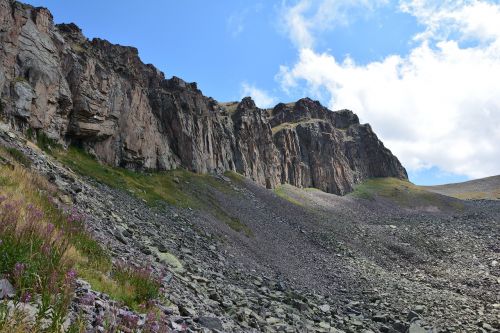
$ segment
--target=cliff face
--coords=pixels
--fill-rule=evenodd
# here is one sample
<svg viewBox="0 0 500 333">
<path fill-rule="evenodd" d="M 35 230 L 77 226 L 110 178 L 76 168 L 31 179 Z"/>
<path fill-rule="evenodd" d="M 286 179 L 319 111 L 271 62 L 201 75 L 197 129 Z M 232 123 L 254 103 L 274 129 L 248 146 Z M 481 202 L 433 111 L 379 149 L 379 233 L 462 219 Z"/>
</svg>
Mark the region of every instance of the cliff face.
<svg viewBox="0 0 500 333">
<path fill-rule="evenodd" d="M 279 151 L 281 171 L 280 178 L 281 183 L 288 183 L 301 187 L 313 187 L 332 193 L 344 194 L 353 190 L 353 185 L 367 178 L 389 176 L 407 179 L 406 172 L 397 159 L 379 140 L 368 124 L 361 125 L 357 116 L 349 110 L 343 110 L 335 112 L 330 111 L 317 102 L 306 98 L 291 104 L 278 104 L 274 109 L 269 111 L 269 118 L 273 128 L 273 136 L 275 145 Z"/>
<path fill-rule="evenodd" d="M 136 169 L 153 169 L 162 170 L 182 167 L 198 172 L 222 172 L 228 170 L 236 171 L 270 188 L 280 183 L 290 183 L 297 186 L 313 186 L 332 193 L 343 194 L 352 190 L 354 184 L 368 177 L 391 176 L 407 179 L 406 172 L 397 159 L 381 143 L 368 125 L 360 125 L 357 116 L 349 111 L 332 112 L 310 99 L 304 99 L 292 104 L 279 104 L 271 110 L 258 109 L 249 97 L 238 103 L 223 104 L 203 95 L 194 83 L 187 83 L 178 78 L 165 79 L 164 74 L 151 65 L 142 64 L 136 48 L 114 45 L 101 39 L 87 40 L 75 24 L 54 25 L 50 12 L 43 8 L 36 8 L 9 0 L 0 0 L 0 94 L 2 115 L 15 127 L 26 130 L 30 128 L 42 131 L 55 140 L 81 145 L 104 163 Z"/>
</svg>

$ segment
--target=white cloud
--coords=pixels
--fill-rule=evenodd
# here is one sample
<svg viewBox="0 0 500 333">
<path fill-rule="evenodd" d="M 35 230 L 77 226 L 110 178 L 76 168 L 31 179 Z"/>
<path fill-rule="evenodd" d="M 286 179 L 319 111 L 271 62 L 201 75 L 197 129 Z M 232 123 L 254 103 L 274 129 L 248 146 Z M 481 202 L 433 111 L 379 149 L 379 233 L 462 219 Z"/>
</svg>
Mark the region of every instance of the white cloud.
<svg viewBox="0 0 500 333">
<path fill-rule="evenodd" d="M 500 9 L 499 5 L 485 1 L 477 1 L 473 0 L 465 1 L 449 0 L 445 1 L 413 0 L 403 0 L 400 4 L 401 10 L 416 17 L 418 21 L 426 27 L 425 31 L 417 35 L 415 39 L 447 39 L 451 33 L 459 31 L 461 39 L 473 39 L 483 42 L 491 42 L 500 38 L 500 26 L 497 21 L 500 16 Z"/>
<path fill-rule="evenodd" d="M 401 2 L 401 8 L 418 19 L 425 27 L 424 32 L 416 37 L 420 42 L 405 56 L 394 55 L 365 65 L 357 65 L 353 59 L 337 60 L 329 53 L 317 53 L 311 48 L 300 48 L 298 63 L 290 67 L 282 66 L 278 77 L 284 89 L 303 89 L 304 82 L 311 95 L 323 90 L 328 91 L 331 97 L 329 107 L 333 109 L 349 108 L 356 112 L 362 120 L 370 123 L 388 147 L 402 160 L 403 164 L 411 170 L 436 166 L 446 171 L 466 175 L 473 178 L 500 174 L 500 83 L 500 26 L 500 5 L 479 1 L 461 2 L 451 1 L 435 6 L 436 1 L 414 0 Z M 473 46 L 463 47 L 462 41 L 471 41 Z"/>
<path fill-rule="evenodd" d="M 258 88 L 253 85 L 243 82 L 242 85 L 242 92 L 241 97 L 245 97 L 249 96 L 253 99 L 257 106 L 261 108 L 265 108 L 273 106 L 276 104 L 276 98 L 270 95 L 265 91 Z"/>
<path fill-rule="evenodd" d="M 236 11 L 229 15 L 226 21 L 227 30 L 231 35 L 233 37 L 238 37 L 245 29 L 246 22 L 248 18 L 248 16 L 254 14 L 258 14 L 262 11 L 263 7 L 263 2 L 258 2 L 253 5 L 245 8 L 239 11 Z"/>
<path fill-rule="evenodd" d="M 339 25 L 345 25 L 361 13 L 353 11 L 355 9 L 363 9 L 364 16 L 368 14 L 375 8 L 388 2 L 388 0 L 300 0 L 292 6 L 283 5 L 282 10 L 282 24 L 285 31 L 297 47 L 310 48 L 314 46 L 315 41 L 314 34 L 320 32 L 329 30 Z"/>
<path fill-rule="evenodd" d="M 234 13 L 227 18 L 227 28 L 232 37 L 236 37 L 242 33 L 244 31 L 245 27 L 245 16 L 247 15 L 247 11 L 242 11 L 244 12 L 240 12 Z"/>
</svg>

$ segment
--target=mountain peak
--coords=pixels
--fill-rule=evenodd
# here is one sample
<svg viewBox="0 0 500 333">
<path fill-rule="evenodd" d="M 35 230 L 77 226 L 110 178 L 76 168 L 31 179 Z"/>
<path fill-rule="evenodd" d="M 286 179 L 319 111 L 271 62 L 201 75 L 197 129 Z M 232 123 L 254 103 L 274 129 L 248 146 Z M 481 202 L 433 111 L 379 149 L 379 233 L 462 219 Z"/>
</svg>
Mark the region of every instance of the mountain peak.
<svg viewBox="0 0 500 333">
<path fill-rule="evenodd" d="M 369 177 L 380 176 L 406 177 L 406 172 L 399 162 L 368 127 L 360 125 L 356 114 L 346 110 L 333 112 L 310 98 L 303 98 L 294 103 L 276 105 L 273 109 L 261 110 L 249 96 L 236 103 L 221 104 L 203 95 L 195 83 L 188 83 L 175 76 L 167 80 L 161 71 L 142 62 L 136 47 L 116 45 L 97 37 L 89 41 L 75 24 L 61 24 L 54 26 L 50 12 L 39 9 L 32 15 L 33 8 L 28 6 L 23 10 L 15 10 L 15 3 L 3 1 L 5 9 L 0 14 L 0 31 L 10 31 L 5 37 L 11 48 L 0 50 L 1 68 L 4 77 L 1 83 L 3 114 L 14 127 L 26 131 L 31 128 L 67 145 L 76 144 L 91 152 L 103 163 L 139 170 L 167 170 L 181 167 L 201 173 L 235 171 L 270 189 L 284 182 L 301 187 L 315 187 L 332 193 L 343 194 L 351 192 L 355 184 Z M 20 43 L 21 38 L 27 38 L 34 43 Z"/>
</svg>

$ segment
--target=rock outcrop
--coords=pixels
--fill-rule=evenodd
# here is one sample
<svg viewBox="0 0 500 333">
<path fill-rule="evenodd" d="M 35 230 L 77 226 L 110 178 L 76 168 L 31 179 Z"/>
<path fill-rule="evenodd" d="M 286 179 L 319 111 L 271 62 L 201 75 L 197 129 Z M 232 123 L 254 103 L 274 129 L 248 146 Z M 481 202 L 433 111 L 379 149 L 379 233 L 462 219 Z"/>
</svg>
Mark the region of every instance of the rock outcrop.
<svg viewBox="0 0 500 333">
<path fill-rule="evenodd" d="M 54 24 L 52 16 L 47 9 L 34 7 L 10 0 L 0 0 L 0 82 L 1 114 L 16 128 L 22 130 L 33 129 L 63 143 L 79 145 L 105 163 L 139 170 L 146 169 L 164 170 L 182 167 L 201 173 L 212 172 L 236 171 L 269 188 L 285 183 L 306 187 L 316 187 L 332 193 L 344 194 L 352 190 L 353 186 L 365 178 L 389 176 L 407 179 L 406 172 L 397 159 L 380 141 L 368 125 L 361 125 L 356 115 L 346 110 L 334 112 L 307 98 L 292 104 L 279 104 L 271 110 L 258 109 L 249 97 L 238 103 L 223 104 L 203 95 L 195 83 L 187 83 L 176 77 L 168 79 L 152 65 L 140 61 L 137 48 L 114 45 L 102 39 L 87 40 L 75 24 Z"/>
</svg>

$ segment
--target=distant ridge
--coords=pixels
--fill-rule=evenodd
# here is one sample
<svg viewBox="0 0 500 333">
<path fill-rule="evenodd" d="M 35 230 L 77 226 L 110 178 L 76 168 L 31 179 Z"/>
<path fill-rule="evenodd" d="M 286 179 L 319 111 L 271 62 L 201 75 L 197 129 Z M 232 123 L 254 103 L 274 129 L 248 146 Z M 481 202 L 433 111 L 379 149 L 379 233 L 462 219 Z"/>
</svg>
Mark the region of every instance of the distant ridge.
<svg viewBox="0 0 500 333">
<path fill-rule="evenodd" d="M 441 194 L 465 200 L 477 200 L 481 199 L 492 200 L 500 200 L 500 175 L 498 175 L 459 183 L 455 183 L 435 186 L 425 186 L 424 188 L 430 191 Z"/>
</svg>

